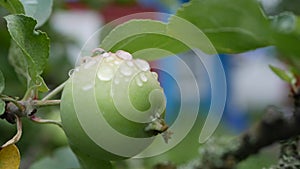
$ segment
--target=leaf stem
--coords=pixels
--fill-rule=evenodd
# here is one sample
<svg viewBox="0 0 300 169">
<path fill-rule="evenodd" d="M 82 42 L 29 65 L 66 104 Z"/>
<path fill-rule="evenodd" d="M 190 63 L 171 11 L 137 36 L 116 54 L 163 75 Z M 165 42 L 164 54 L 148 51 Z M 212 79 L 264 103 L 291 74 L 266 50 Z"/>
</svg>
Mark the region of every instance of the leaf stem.
<svg viewBox="0 0 300 169">
<path fill-rule="evenodd" d="M 30 97 L 31 99 L 35 88 L 37 87 L 35 86 L 31 86 L 31 87 L 27 89 L 22 99 L 22 101 L 28 100 Z"/>
<path fill-rule="evenodd" d="M 21 118 L 16 115 L 15 114 L 17 126 L 17 132 L 13 138 L 8 141 L 3 145 L 0 147 L 1 148 L 3 148 L 10 145 L 17 143 L 20 139 L 22 135 L 22 123 Z"/>
<path fill-rule="evenodd" d="M 64 87 L 66 83 L 67 82 L 65 82 L 61 84 L 49 93 L 44 97 L 41 101 L 49 100 L 50 99 L 59 93 Z"/>
<path fill-rule="evenodd" d="M 44 124 L 54 124 L 60 127 L 61 129 L 62 127 L 62 123 L 58 121 L 55 120 L 43 119 L 40 118 L 35 116 L 30 116 L 30 120 L 37 123 Z"/>
</svg>

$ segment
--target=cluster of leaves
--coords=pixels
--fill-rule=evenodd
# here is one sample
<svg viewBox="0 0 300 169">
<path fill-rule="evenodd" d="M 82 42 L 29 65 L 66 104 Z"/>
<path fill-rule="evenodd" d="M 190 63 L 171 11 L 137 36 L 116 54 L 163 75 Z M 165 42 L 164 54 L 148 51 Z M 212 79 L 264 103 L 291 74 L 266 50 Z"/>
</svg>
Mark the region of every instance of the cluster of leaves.
<svg viewBox="0 0 300 169">
<path fill-rule="evenodd" d="M 48 88 L 41 76 L 46 65 L 48 61 L 50 45 L 50 41 L 46 33 L 35 29 L 42 25 L 43 25 L 49 17 L 51 13 L 52 9 L 52 1 L 31 1 L 25 0 L 21 1 L 17 0 L 8 1 L 4 0 L 0 0 L 0 5 L 7 9 L 10 13 L 12 14 L 4 17 L 7 22 L 7 27 L 12 40 L 11 39 L 11 44 L 8 57 L 11 64 L 14 68 L 20 80 L 27 85 L 27 93 L 41 91 L 43 92 L 48 91 Z M 4 88 L 4 78 L 1 79 L 2 88 Z M 3 106 L 0 108 L 3 109 Z"/>
</svg>

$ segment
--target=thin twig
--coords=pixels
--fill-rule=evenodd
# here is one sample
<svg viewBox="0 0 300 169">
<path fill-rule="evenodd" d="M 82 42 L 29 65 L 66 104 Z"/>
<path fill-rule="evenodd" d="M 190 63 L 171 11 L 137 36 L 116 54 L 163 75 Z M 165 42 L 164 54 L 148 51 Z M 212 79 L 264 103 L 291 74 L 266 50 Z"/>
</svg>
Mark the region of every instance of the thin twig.
<svg viewBox="0 0 300 169">
<path fill-rule="evenodd" d="M 43 119 L 40 118 L 35 116 L 30 116 L 30 120 L 32 120 L 34 122 L 41 124 L 54 124 L 62 128 L 62 123 L 58 121 L 55 120 Z"/>
<path fill-rule="evenodd" d="M 50 99 L 56 95 L 60 92 L 61 92 L 61 91 L 64 87 L 66 83 L 67 82 L 65 82 L 61 84 L 49 93 L 42 99 L 42 101 L 49 100 Z"/>
<path fill-rule="evenodd" d="M 20 139 L 22 135 L 22 122 L 20 118 L 21 117 L 15 116 L 16 118 L 17 128 L 17 132 L 15 136 L 4 144 L 4 145 L 1 146 L 1 149 L 7 146 L 17 143 Z"/>
<path fill-rule="evenodd" d="M 2 94 L 1 98 L 3 101 L 12 102 L 20 111 L 24 111 L 25 107 L 16 100 L 10 97 L 6 96 L 3 96 Z"/>
</svg>

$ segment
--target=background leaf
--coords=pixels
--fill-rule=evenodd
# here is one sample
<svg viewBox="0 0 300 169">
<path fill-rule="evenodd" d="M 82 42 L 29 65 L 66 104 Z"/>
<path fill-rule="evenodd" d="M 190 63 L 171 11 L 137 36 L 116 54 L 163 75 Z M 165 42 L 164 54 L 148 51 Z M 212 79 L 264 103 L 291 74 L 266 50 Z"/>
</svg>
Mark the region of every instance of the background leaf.
<svg viewBox="0 0 300 169">
<path fill-rule="evenodd" d="M 52 11 L 53 0 L 21 0 L 22 3 L 25 9 L 25 13 L 26 15 L 31 17 L 37 20 L 37 24 L 36 27 L 39 27 L 45 23 L 48 19 L 49 18 Z"/>
<path fill-rule="evenodd" d="M 271 34 L 270 29 L 270 23 L 261 11 L 260 6 L 256 0 L 245 0 L 241 1 L 231 0 L 203 0 L 199 1 L 195 0 L 189 3 L 177 11 L 176 16 L 183 18 L 194 24 L 205 33 L 219 53 L 238 53 L 253 49 L 270 45 L 270 38 Z M 169 20 L 172 24 L 173 17 Z"/>
<path fill-rule="evenodd" d="M 0 0 L 0 5 L 7 9 L 10 13 L 15 14 L 24 14 L 24 9 L 22 3 L 18 0 Z"/>
<path fill-rule="evenodd" d="M 3 149 L 0 150 L 0 169 L 19 169 L 20 161 L 20 154 L 18 149 L 16 145 L 13 144 L 3 148 Z"/>
<path fill-rule="evenodd" d="M 204 0 L 198 1 L 196 0 L 186 4 L 177 12 L 175 16 L 170 17 L 169 23 L 164 23 L 152 20 L 136 20 L 127 22 L 115 28 L 105 37 L 100 46 L 107 50 L 113 50 L 122 49 L 133 53 L 139 50 L 150 48 L 156 48 L 168 51 L 170 53 L 181 53 L 193 48 L 198 48 L 207 53 L 212 54 L 217 53 L 211 49 L 213 45 L 219 53 L 238 53 L 254 49 L 271 45 L 272 39 L 271 23 L 262 12 L 257 1 L 253 0 L 236 1 L 234 0 L 223 0 L 222 3 L 218 0 Z M 147 60 L 154 60 L 162 56 L 152 56 L 152 52 L 147 52 Z M 146 57 L 141 55 L 137 56 L 134 57 Z M 166 51 L 161 53 L 165 55 Z"/>
<path fill-rule="evenodd" d="M 188 48 L 181 43 L 172 38 L 167 36 L 167 29 L 166 24 L 158 21 L 150 20 L 144 20 L 132 20 L 123 24 L 118 26 L 109 33 L 103 40 L 100 47 L 108 51 L 115 51 L 120 49 L 125 50 L 133 54 L 134 57 L 138 58 L 142 58 L 148 60 L 153 60 L 158 58 L 161 56 L 160 53 L 147 52 L 146 54 L 140 52 L 136 53 L 134 52 L 140 51 L 145 49 L 156 48 L 164 49 L 172 52 L 177 53 L 183 50 L 188 50 Z M 176 48 L 173 47 L 176 46 Z"/>
<path fill-rule="evenodd" d="M 3 75 L 1 71 L 0 72 L 0 95 L 2 93 L 5 87 L 5 80 Z"/>
<path fill-rule="evenodd" d="M 35 31 L 34 26 L 36 25 L 36 21 L 29 17 L 22 15 L 10 15 L 5 17 L 8 24 L 7 25 L 10 34 L 13 40 L 10 51 L 11 52 L 9 55 L 10 61 L 18 74 L 26 78 L 27 82 L 27 86 L 28 88 L 35 85 L 41 86 L 40 88 L 41 90 L 46 88 L 40 75 L 41 75 L 48 61 L 49 52 L 50 44 L 48 36 L 44 33 L 40 31 Z"/>
<path fill-rule="evenodd" d="M 30 168 L 31 169 L 65 169 L 76 168 L 80 168 L 79 162 L 78 161 L 76 157 L 69 147 L 63 147 L 65 148 L 60 148 L 55 151 L 51 156 L 48 156 L 34 163 Z"/>
<path fill-rule="evenodd" d="M 165 50 L 170 52 L 177 53 L 183 51 L 188 50 L 188 47 L 179 41 L 167 35 L 167 29 L 166 24 L 158 21 L 150 20 L 132 20 L 117 27 L 113 30 L 105 37 L 100 46 L 104 49 L 108 51 L 116 51 L 122 49 L 132 53 L 135 58 L 142 58 L 148 60 L 153 60 L 159 58 L 163 56 L 168 56 L 162 51 Z M 158 49 L 159 47 L 160 51 L 154 49 Z M 153 50 L 149 51 L 149 49 L 153 49 Z"/>
<path fill-rule="evenodd" d="M 204 34 L 198 29 L 193 25 L 179 18 L 175 19 L 174 17 L 172 24 L 165 24 L 165 23 L 153 20 L 146 20 L 142 19 L 138 20 L 132 20 L 118 26 L 114 29 L 105 37 L 100 46 L 102 48 L 108 51 L 112 51 L 114 52 L 121 49 L 132 53 L 135 58 L 141 58 L 147 60 L 153 60 L 172 55 L 180 53 L 196 48 L 200 49 L 210 54 L 215 54 L 216 52 L 212 49 L 211 44 Z"/>
<path fill-rule="evenodd" d="M 174 53 L 180 53 L 188 50 L 186 43 L 192 44 L 204 51 L 209 50 L 207 43 L 211 43 L 218 53 L 229 53 L 227 54 L 239 53 L 267 46 L 276 46 L 276 49 L 281 52 L 281 59 L 291 64 L 296 67 L 300 67 L 300 63 L 297 58 L 300 56 L 300 48 L 296 44 L 300 44 L 300 33 L 299 29 L 300 21 L 294 14 L 285 12 L 278 15 L 267 18 L 263 12 L 259 3 L 255 0 L 245 0 L 241 1 L 229 0 L 203 0 L 199 1 L 195 0 L 187 3 L 177 11 L 176 15 L 170 17 L 169 23 L 164 23 L 152 20 L 140 20 L 130 21 L 118 26 L 114 29 L 105 37 L 100 46 L 107 50 L 113 50 L 122 49 L 133 53 L 134 57 L 137 57 L 149 60 L 153 60 Z M 180 20 L 184 20 L 188 23 L 192 24 L 206 35 L 210 42 L 203 38 L 200 40 L 188 29 L 185 30 L 183 22 L 177 22 Z M 152 48 L 163 49 L 160 51 L 151 50 L 151 52 L 144 51 L 136 53 L 133 52 Z M 146 31 L 147 27 L 154 28 Z M 162 50 L 169 51 L 164 53 Z"/>
</svg>

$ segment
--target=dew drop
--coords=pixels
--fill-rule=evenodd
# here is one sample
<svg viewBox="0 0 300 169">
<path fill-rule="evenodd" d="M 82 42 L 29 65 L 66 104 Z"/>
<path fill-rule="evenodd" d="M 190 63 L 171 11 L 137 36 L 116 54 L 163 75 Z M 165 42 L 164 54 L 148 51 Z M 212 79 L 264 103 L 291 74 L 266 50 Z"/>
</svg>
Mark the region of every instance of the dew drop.
<svg viewBox="0 0 300 169">
<path fill-rule="evenodd" d="M 136 84 L 141 87 L 142 85 L 143 87 L 143 85 L 142 81 L 138 78 L 136 78 Z"/>
<path fill-rule="evenodd" d="M 113 63 L 115 63 L 117 65 L 121 64 L 121 61 L 117 60 Z"/>
<path fill-rule="evenodd" d="M 132 73 L 132 69 L 123 64 L 123 65 L 120 66 L 120 72 L 125 76 L 130 76 Z"/>
<path fill-rule="evenodd" d="M 96 62 L 95 60 L 90 60 L 90 61 L 84 64 L 84 69 L 87 69 L 94 65 Z"/>
<path fill-rule="evenodd" d="M 147 62 L 144 60 L 140 59 L 136 59 L 135 62 L 139 68 L 143 71 L 147 71 L 150 70 L 150 66 L 149 66 L 148 62 Z"/>
<path fill-rule="evenodd" d="M 129 67 L 133 67 L 134 65 L 134 63 L 132 61 L 128 61 L 126 62 Z"/>
<path fill-rule="evenodd" d="M 93 56 L 98 56 L 103 54 L 107 52 L 103 49 L 101 48 L 96 48 L 92 51 L 93 55 L 92 53 Z"/>
<path fill-rule="evenodd" d="M 114 72 L 112 68 L 106 65 L 102 65 L 104 66 L 100 67 L 99 71 L 97 72 L 97 76 L 100 80 L 104 81 L 108 81 L 112 79 L 114 75 Z"/>
<path fill-rule="evenodd" d="M 110 62 L 114 60 L 114 57 L 112 56 L 108 57 L 104 60 L 107 62 Z"/>
<path fill-rule="evenodd" d="M 71 69 L 68 73 L 68 76 L 71 77 L 75 71 L 75 69 Z"/>
<path fill-rule="evenodd" d="M 80 61 L 82 65 L 83 64 L 88 62 L 93 58 L 89 56 L 85 56 L 83 57 L 82 57 Z"/>
<path fill-rule="evenodd" d="M 119 84 L 120 82 L 121 81 L 117 78 L 115 78 L 114 81 L 115 84 Z"/>
<path fill-rule="evenodd" d="M 83 85 L 82 90 L 87 91 L 93 88 L 94 84 L 89 84 L 84 86 Z"/>
<path fill-rule="evenodd" d="M 142 73 L 140 74 L 140 78 L 143 82 L 147 82 L 148 79 L 147 78 L 144 73 Z"/>
<path fill-rule="evenodd" d="M 110 53 L 103 53 L 102 56 L 105 57 L 109 57 L 110 55 Z"/>
<path fill-rule="evenodd" d="M 75 73 L 73 72 L 78 72 L 79 70 L 79 68 L 77 66 L 75 69 L 71 69 L 68 73 L 69 77 L 70 77 Z"/>
<path fill-rule="evenodd" d="M 132 55 L 131 54 L 127 52 L 122 50 L 118 50 L 116 53 L 116 55 L 120 58 L 124 60 L 132 60 Z"/>
<path fill-rule="evenodd" d="M 158 80 L 158 74 L 155 72 L 151 72 L 155 79 Z"/>
</svg>

